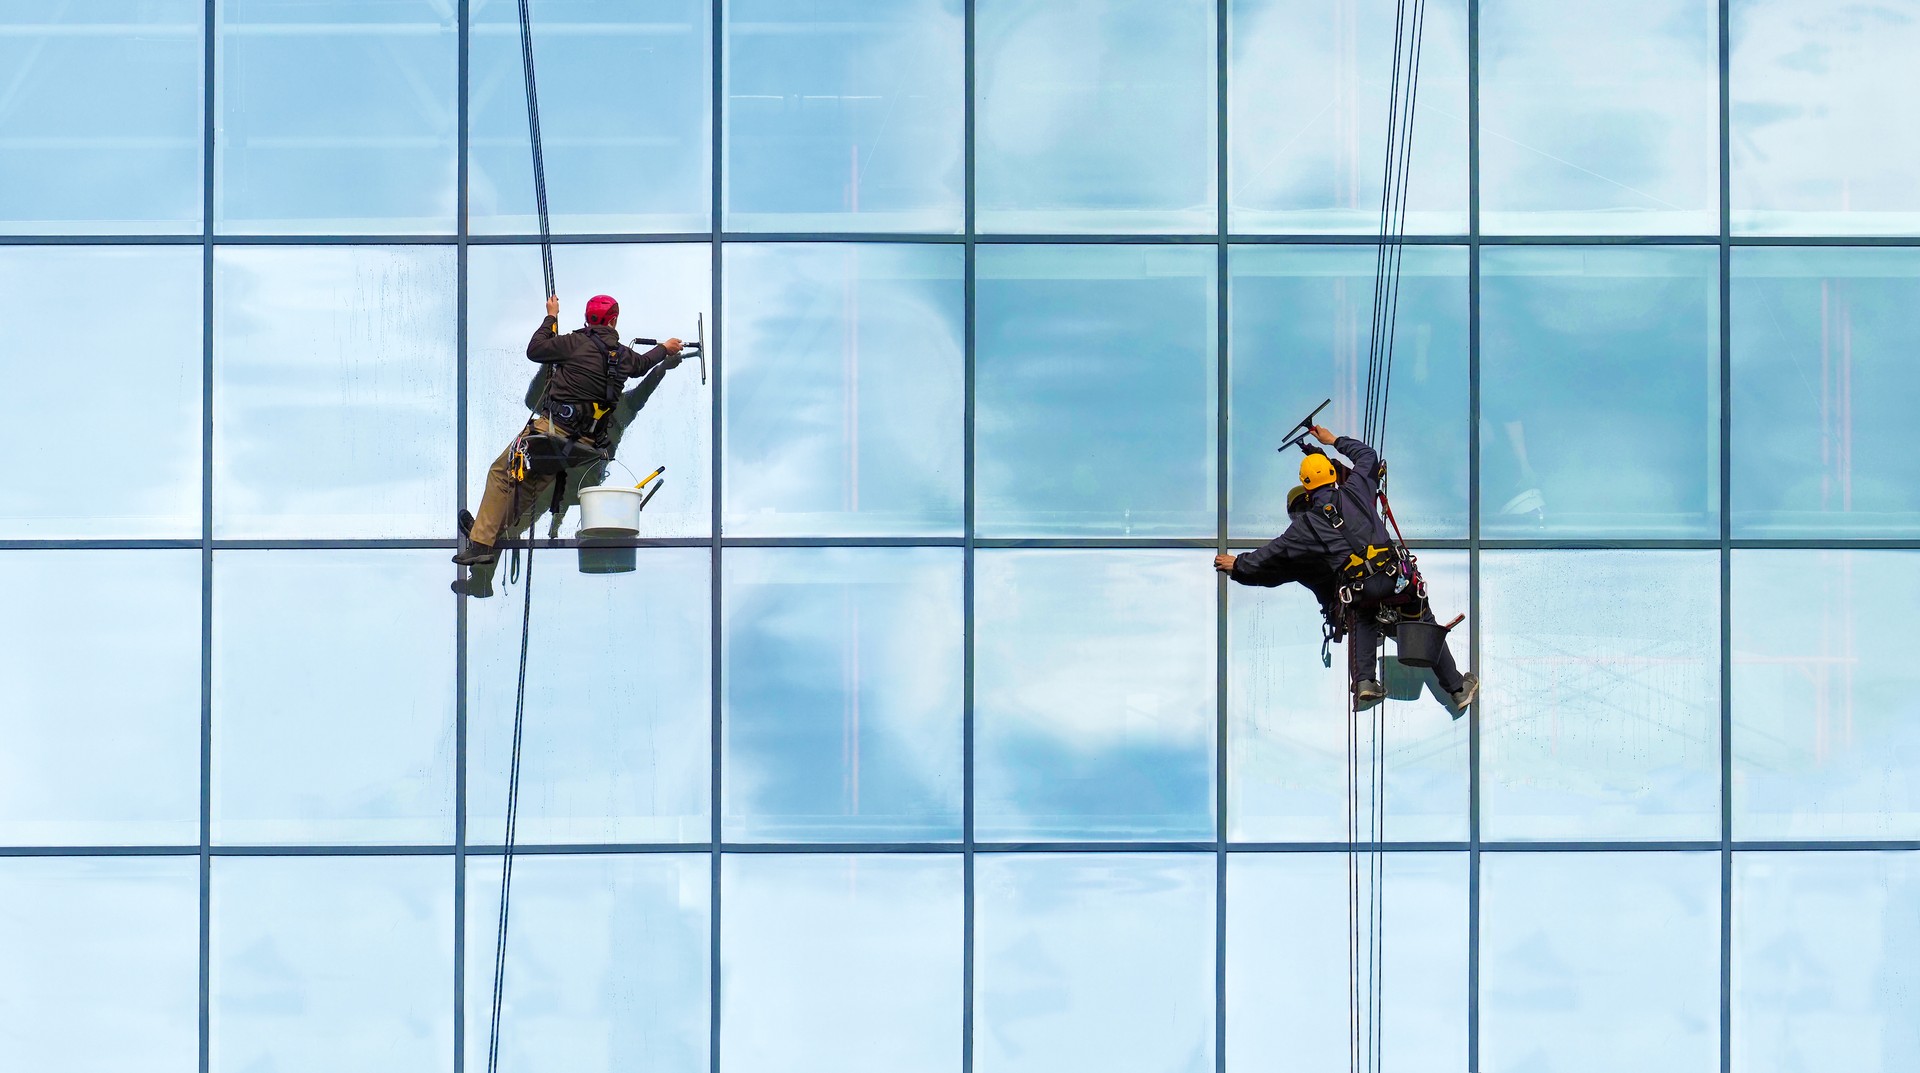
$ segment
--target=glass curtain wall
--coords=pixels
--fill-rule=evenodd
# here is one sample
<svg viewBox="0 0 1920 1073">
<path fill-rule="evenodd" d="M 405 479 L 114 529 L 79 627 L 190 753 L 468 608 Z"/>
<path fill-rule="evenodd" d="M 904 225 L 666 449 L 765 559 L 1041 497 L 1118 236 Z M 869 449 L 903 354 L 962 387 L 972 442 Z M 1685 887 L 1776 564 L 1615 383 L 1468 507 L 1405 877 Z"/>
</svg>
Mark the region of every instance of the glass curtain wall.
<svg viewBox="0 0 1920 1073">
<path fill-rule="evenodd" d="M 0 1053 L 22 1070 L 467 1072 L 486 1068 L 522 595 L 535 590 L 500 1068 L 517 1071 L 1151 1073 L 1345 1067 L 1346 711 L 1306 593 L 1228 586 L 1208 561 L 1274 535 L 1294 463 L 1275 438 L 1324 397 L 1336 432 L 1359 422 L 1395 4 L 1386 0 L 534 0 L 532 12 L 564 329 L 596 292 L 619 298 L 627 335 L 707 337 L 712 359 L 634 384 L 622 464 L 666 471 L 625 570 L 542 544 L 536 583 L 497 576 L 492 599 L 449 592 L 455 517 L 526 414 L 525 344 L 543 309 L 513 0 L 101 0 L 0 10 L 0 310 L 17 330 L 0 363 L 21 404 L 0 545 Z M 1384 1049 L 1391 1070 L 1892 1073 L 1920 1067 L 1920 679 L 1888 628 L 1920 597 L 1919 145 L 1920 23 L 1894 0 L 1428 0 L 1390 433 L 1395 500 L 1457 645 L 1486 678 L 1478 708 L 1453 720 L 1420 676 L 1394 674 L 1383 720 Z"/>
</svg>

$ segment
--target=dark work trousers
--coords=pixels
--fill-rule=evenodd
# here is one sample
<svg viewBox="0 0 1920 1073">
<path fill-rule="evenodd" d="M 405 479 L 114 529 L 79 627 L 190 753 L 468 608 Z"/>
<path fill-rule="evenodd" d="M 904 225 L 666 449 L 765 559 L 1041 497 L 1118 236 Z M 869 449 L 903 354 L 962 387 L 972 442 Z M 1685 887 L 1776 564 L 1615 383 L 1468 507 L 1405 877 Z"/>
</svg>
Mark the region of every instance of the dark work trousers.
<svg viewBox="0 0 1920 1073">
<path fill-rule="evenodd" d="M 1375 620 L 1378 601 L 1364 604 L 1356 602 L 1352 607 L 1353 624 L 1347 641 L 1349 648 L 1350 685 L 1366 679 L 1380 681 L 1378 657 L 1382 629 Z M 1464 679 L 1447 644 L 1443 641 L 1441 650 L 1435 665 L 1432 669 L 1442 690 L 1450 695 L 1463 687 Z M 1423 602 L 1417 621 L 1438 624 L 1430 608 Z"/>
</svg>

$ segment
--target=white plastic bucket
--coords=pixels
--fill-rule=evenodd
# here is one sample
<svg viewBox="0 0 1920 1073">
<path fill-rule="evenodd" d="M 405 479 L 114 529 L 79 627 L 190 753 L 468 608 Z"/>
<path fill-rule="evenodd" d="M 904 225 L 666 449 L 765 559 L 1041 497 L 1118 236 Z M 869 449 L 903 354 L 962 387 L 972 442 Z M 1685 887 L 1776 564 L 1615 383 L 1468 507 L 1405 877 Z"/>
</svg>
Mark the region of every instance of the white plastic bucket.
<svg viewBox="0 0 1920 1073">
<path fill-rule="evenodd" d="M 583 535 L 612 536 L 629 536 L 637 533 L 639 515 L 644 498 L 642 491 L 627 486 L 601 486 L 581 490 L 579 494 L 581 513 L 579 533 Z"/>
</svg>

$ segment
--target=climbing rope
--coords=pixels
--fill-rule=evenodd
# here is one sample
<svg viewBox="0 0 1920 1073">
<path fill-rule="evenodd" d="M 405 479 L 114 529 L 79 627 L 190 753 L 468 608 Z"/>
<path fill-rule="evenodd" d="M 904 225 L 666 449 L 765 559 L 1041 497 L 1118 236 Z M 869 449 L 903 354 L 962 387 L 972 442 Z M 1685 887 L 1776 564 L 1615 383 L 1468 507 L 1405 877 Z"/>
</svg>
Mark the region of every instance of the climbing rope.
<svg viewBox="0 0 1920 1073">
<path fill-rule="evenodd" d="M 512 876 L 517 829 L 517 806 L 520 781 L 530 623 L 533 541 L 529 535 L 523 590 L 523 606 L 515 706 L 513 719 L 508 801 L 506 809 L 491 1015 L 487 1073 L 497 1073 L 498 1067 Z"/>
<path fill-rule="evenodd" d="M 532 41 L 529 0 L 519 0 L 518 9 L 524 83 L 541 248 L 544 286 L 543 297 L 557 294 L 554 271 L 550 228 Z"/>
<path fill-rule="evenodd" d="M 1369 342 L 1368 369 L 1361 438 L 1384 456 L 1411 174 L 1412 146 L 1424 28 L 1425 0 L 1396 0 L 1393 53 Z M 1384 698 L 1374 706 L 1366 766 L 1367 778 L 1368 840 L 1363 921 L 1359 832 L 1361 760 L 1359 711 L 1350 687 L 1347 711 L 1347 786 L 1350 1064 L 1354 1073 L 1379 1073 L 1383 1060 L 1385 802 L 1387 706 Z M 1349 677 L 1365 666 L 1368 678 L 1381 673 L 1381 641 L 1367 654 L 1349 650 Z M 1394 540 L 1402 555 L 1408 554 L 1394 522 Z M 1390 522 L 1393 518 L 1382 489 L 1380 502 Z M 1357 642 L 1349 623 L 1349 646 Z M 1363 953 L 1360 932 L 1367 932 Z"/>
<path fill-rule="evenodd" d="M 531 521 L 526 534 L 528 543 L 523 592 L 523 606 L 510 761 L 509 788 L 504 831 L 487 1071 L 498 1073 L 507 943 L 509 932 L 512 875 L 517 829 L 517 810 L 521 768 L 530 626 L 534 539 Z M 532 43 L 529 0 L 518 0 L 519 28 L 543 271 L 544 297 L 557 294 L 555 280 Z M 557 483 L 552 508 L 557 525 L 564 481 Z M 512 516 L 517 522 L 519 513 L 519 487 L 516 483 Z"/>
</svg>

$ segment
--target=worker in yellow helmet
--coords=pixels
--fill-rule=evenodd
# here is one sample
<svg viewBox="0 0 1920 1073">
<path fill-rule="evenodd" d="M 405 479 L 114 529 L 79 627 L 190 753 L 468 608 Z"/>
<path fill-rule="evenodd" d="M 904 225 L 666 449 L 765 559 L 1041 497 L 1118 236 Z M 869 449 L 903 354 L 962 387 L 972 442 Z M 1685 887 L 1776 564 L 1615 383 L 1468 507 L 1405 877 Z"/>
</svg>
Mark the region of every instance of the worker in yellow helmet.
<svg viewBox="0 0 1920 1073">
<path fill-rule="evenodd" d="M 1383 606 L 1388 620 L 1435 621 L 1415 573 L 1402 559 L 1377 508 L 1381 463 L 1374 449 L 1356 438 L 1337 436 L 1317 424 L 1309 430 L 1316 440 L 1339 451 L 1352 465 L 1345 468 L 1322 452 L 1307 453 L 1299 465 L 1300 484 L 1289 497 L 1290 524 L 1286 531 L 1258 550 L 1238 555 L 1217 555 L 1214 567 L 1242 585 L 1280 584 L 1267 579 L 1283 576 L 1313 587 L 1312 579 L 1335 586 L 1329 635 L 1348 630 L 1350 687 L 1358 704 L 1366 707 L 1386 697 L 1377 666 Z M 1443 645 L 1433 668 L 1440 687 L 1450 696 L 1456 717 L 1475 699 L 1479 686 L 1478 675 L 1460 672 L 1450 652 Z M 1321 599 L 1323 612 L 1329 611 L 1330 600 Z"/>
</svg>

